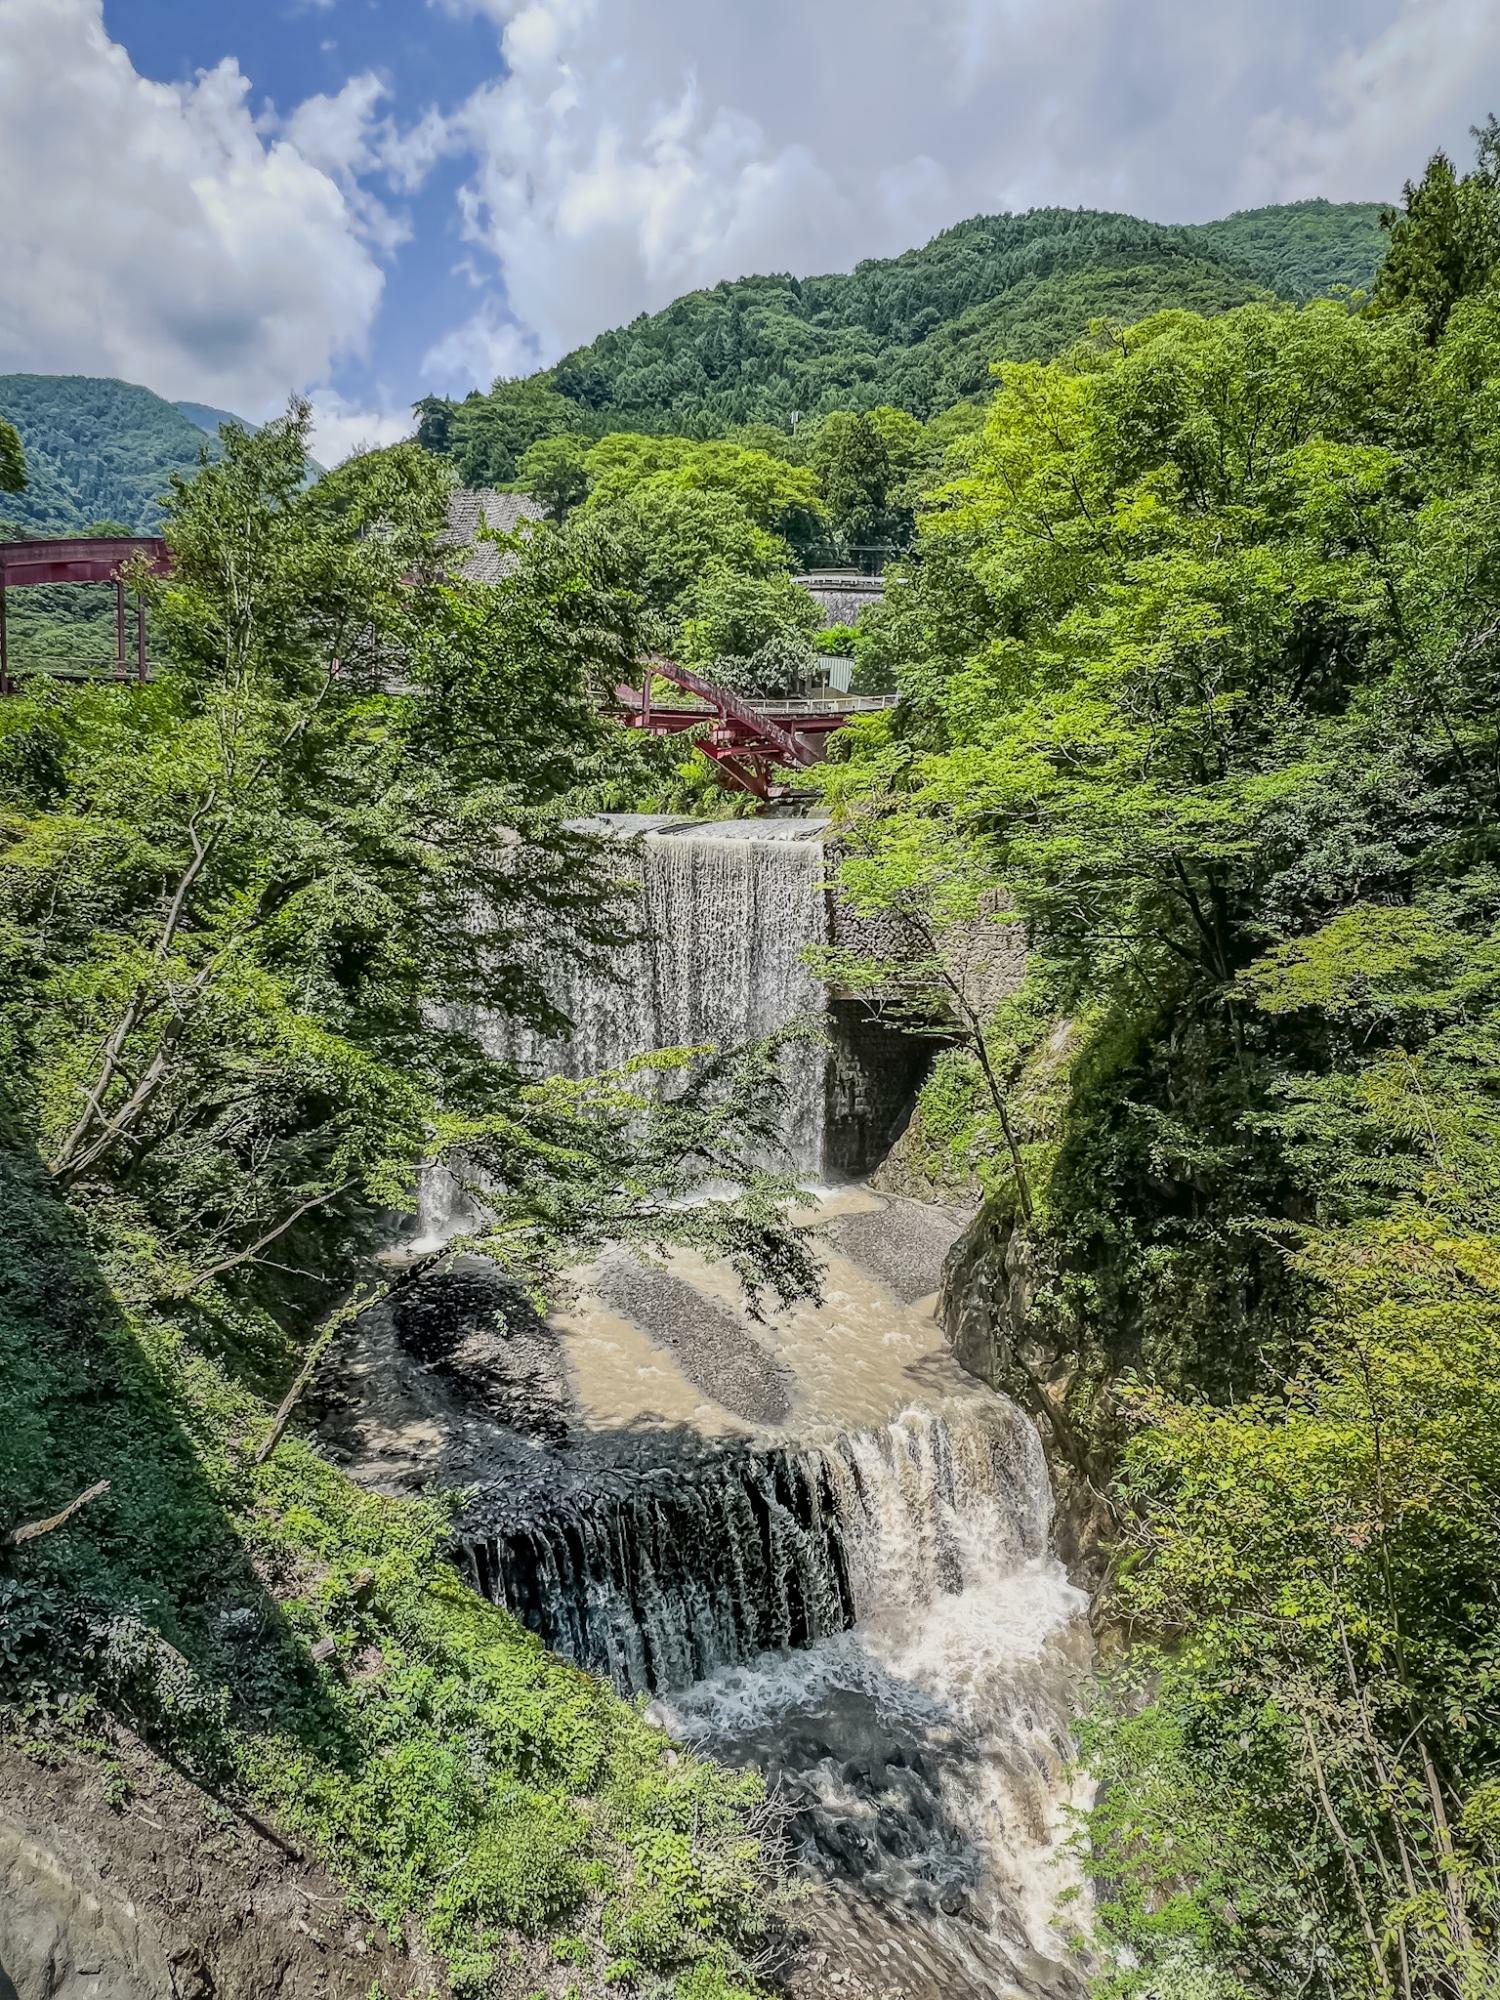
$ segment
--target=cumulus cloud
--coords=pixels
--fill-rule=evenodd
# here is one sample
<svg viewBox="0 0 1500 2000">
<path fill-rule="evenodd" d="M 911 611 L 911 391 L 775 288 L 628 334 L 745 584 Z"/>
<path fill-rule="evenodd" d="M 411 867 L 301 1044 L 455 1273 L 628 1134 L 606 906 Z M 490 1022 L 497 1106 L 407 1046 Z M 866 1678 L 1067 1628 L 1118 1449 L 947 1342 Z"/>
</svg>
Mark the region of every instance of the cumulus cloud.
<svg viewBox="0 0 1500 2000">
<path fill-rule="evenodd" d="M 543 365 L 543 356 L 536 337 L 509 317 L 493 299 L 433 344 L 423 360 L 424 377 L 441 391 L 462 392 L 481 382 L 486 385 L 498 378 L 525 375 Z"/>
<path fill-rule="evenodd" d="M 282 404 L 289 388 L 326 380 L 339 357 L 361 350 L 383 293 L 379 245 L 391 241 L 391 222 L 358 188 L 376 104 L 367 78 L 336 99 L 315 100 L 281 133 L 260 130 L 248 107 L 249 82 L 230 59 L 185 85 L 143 79 L 104 29 L 101 0 L 0 0 L 0 186 L 9 192 L 0 212 L 0 368 L 114 374 L 257 417 Z"/>
<path fill-rule="evenodd" d="M 331 389 L 319 389 L 309 397 L 312 410 L 311 454 L 320 464 L 329 469 L 358 452 L 397 443 L 414 435 L 415 421 L 409 406 L 392 410 L 367 408 Z"/>
<path fill-rule="evenodd" d="M 1305 111 L 1270 109 L 1251 124 L 1240 185 L 1250 201 L 1282 199 L 1286 193 L 1322 192 L 1332 199 L 1364 199 L 1372 185 L 1393 196 L 1402 181 L 1417 177 L 1434 146 L 1445 142 L 1463 168 L 1470 163 L 1463 129 L 1498 108 L 1500 9 L 1495 0 L 1404 0 L 1380 33 L 1340 48 L 1317 77 L 1315 102 Z"/>
<path fill-rule="evenodd" d="M 427 108 L 403 98 L 404 78 L 361 67 L 337 89 L 251 115 L 250 82 L 231 58 L 184 85 L 147 81 L 105 31 L 102 0 L 0 0 L 0 367 L 109 372 L 259 417 L 297 388 L 350 384 L 413 226 L 453 234 L 451 327 L 426 341 L 424 382 L 451 391 L 526 370 L 687 290 L 754 271 L 818 272 L 901 251 L 968 214 L 1041 205 L 1094 205 L 1180 222 L 1306 194 L 1390 199 L 1439 143 L 1465 156 L 1467 127 L 1500 101 L 1500 0 L 925 0 L 637 0 L 427 0 L 435 52 L 462 16 L 493 35 L 493 65 Z M 323 400 L 329 439 L 397 434 L 377 390 Z M 352 49 L 366 10 L 336 16 Z"/>
<path fill-rule="evenodd" d="M 1047 204 L 1115 207 L 1165 220 L 1206 219 L 1239 205 L 1311 194 L 1388 199 L 1438 142 L 1462 147 L 1465 128 L 1500 98 L 1500 0 L 1230 0 L 1212 7 L 1154 0 L 931 0 L 915 14 L 905 0 L 764 0 L 753 10 L 734 0 L 431 0 L 438 10 L 494 23 L 504 68 L 425 135 L 426 159 L 459 149 L 473 158 L 460 199 L 464 233 L 492 258 L 511 316 L 545 359 L 686 289 L 756 270 L 818 271 L 901 250 L 967 214 Z M 485 350 L 471 330 L 437 344 L 428 360 L 435 374 Z"/>
<path fill-rule="evenodd" d="M 372 71 L 351 77 L 337 93 L 317 93 L 299 104 L 281 126 L 282 137 L 302 159 L 334 180 L 343 194 L 359 230 L 380 252 L 389 255 L 411 236 L 408 219 L 394 212 L 370 190 L 363 177 L 387 169 L 387 152 L 411 141 L 402 141 L 391 119 L 382 113 L 389 89 Z"/>
</svg>

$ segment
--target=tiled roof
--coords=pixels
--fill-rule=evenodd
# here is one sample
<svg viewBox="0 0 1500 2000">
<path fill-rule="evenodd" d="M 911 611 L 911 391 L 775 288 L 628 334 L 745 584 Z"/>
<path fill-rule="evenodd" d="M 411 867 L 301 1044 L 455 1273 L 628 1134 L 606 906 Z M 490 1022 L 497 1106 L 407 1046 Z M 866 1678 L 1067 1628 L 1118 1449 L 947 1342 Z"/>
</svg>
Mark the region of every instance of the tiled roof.
<svg viewBox="0 0 1500 2000">
<path fill-rule="evenodd" d="M 523 522 L 543 519 L 542 508 L 529 496 L 502 492 L 489 488 L 472 489 L 458 488 L 449 495 L 447 546 L 469 551 L 458 566 L 458 574 L 466 581 L 492 584 L 516 568 L 516 556 L 490 542 L 476 540 L 482 526 L 512 534 Z"/>
</svg>

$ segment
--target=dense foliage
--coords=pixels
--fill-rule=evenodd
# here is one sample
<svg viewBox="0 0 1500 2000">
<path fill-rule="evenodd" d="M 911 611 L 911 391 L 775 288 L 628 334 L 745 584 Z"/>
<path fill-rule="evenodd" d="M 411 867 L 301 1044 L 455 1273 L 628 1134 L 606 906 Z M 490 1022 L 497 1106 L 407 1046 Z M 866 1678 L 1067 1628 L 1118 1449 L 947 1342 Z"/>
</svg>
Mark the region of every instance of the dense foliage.
<svg viewBox="0 0 1500 2000">
<path fill-rule="evenodd" d="M 1077 1518 L 1107 1485 L 1117 1563 L 1106 1602 L 1136 1644 L 1093 1728 L 1089 1754 L 1105 1785 L 1090 1827 L 1108 1991 L 1228 1996 L 1493 1994 L 1500 1926 L 1500 1712 L 1495 1707 L 1496 1533 L 1500 1526 L 1500 1187 L 1494 1174 L 1500 783 L 1500 289 L 1474 273 L 1441 324 L 1387 275 L 1377 312 L 1250 305 L 1214 320 L 1168 312 L 1047 364 L 1008 366 L 984 427 L 922 511 L 919 554 L 877 620 L 905 702 L 851 731 L 827 793 L 846 820 L 848 891 L 867 911 L 976 917 L 988 892 L 1028 926 L 1029 984 L 941 1064 L 917 1128 L 988 1187 L 996 1253 L 1027 1276 L 1025 1317 L 996 1325 L 995 1368 L 1049 1430 Z M 913 999 L 936 1007 L 961 935 L 938 926 Z M 1407 228 L 1423 227 L 1442 162 L 1408 195 Z"/>
<path fill-rule="evenodd" d="M 1387 250 L 1383 207 L 1377 203 L 1332 204 L 1321 198 L 1237 212 L 1220 221 L 1188 226 L 1182 233 L 1254 276 L 1259 283 L 1282 298 L 1304 303 L 1337 289 L 1367 292 Z"/>
<path fill-rule="evenodd" d="M 431 1160 L 457 1170 L 481 1206 L 474 1238 L 535 1298 L 563 1263 L 605 1240 L 693 1244 L 786 1299 L 816 1283 L 806 1235 L 784 1219 L 789 1183 L 749 1165 L 774 1145 L 779 1103 L 776 1049 L 668 1052 L 582 1083 L 526 1078 L 485 1051 L 473 1009 L 509 1011 L 550 1032 L 562 1025 L 537 978 L 538 946 L 550 939 L 588 957 L 619 934 L 615 865 L 564 821 L 601 760 L 629 761 L 600 701 L 639 651 L 636 601 L 595 522 L 536 532 L 498 585 L 449 584 L 438 556 L 447 482 L 416 446 L 372 455 L 304 487 L 305 409 L 255 435 L 228 433 L 221 458 L 174 485 L 168 521 L 174 572 L 146 582 L 164 652 L 158 678 L 140 689 L 37 684 L 0 706 L 0 1070 L 6 1078 L 0 1352 L 9 1421 L 0 1451 L 0 1507 L 7 1525 L 48 1514 L 102 1477 L 111 1489 L 22 1553 L 4 1582 L 3 1713 L 129 1723 L 210 1784 L 269 1808 L 315 1843 L 379 1915 L 426 1930 L 462 1991 L 482 1988 L 515 1937 L 582 1931 L 580 1964 L 628 1967 L 648 1988 L 696 1965 L 712 1988 L 745 1974 L 765 1917 L 753 1786 L 666 1758 L 662 1739 L 445 1575 L 442 1509 L 375 1502 L 270 1419 L 268 1405 L 364 1302 L 394 1281 L 369 1263 Z M 313 1665 L 306 1648 L 327 1635 L 358 1673 Z"/>
<path fill-rule="evenodd" d="M 722 283 L 602 336 L 538 377 L 495 385 L 456 404 L 430 399 L 419 407 L 422 443 L 452 458 L 466 484 L 509 482 L 533 440 L 572 432 L 595 437 L 612 430 L 679 431 L 705 438 L 751 422 L 792 430 L 799 418 L 889 404 L 925 419 L 988 390 L 995 360 L 1050 358 L 1100 318 L 1126 323 L 1171 306 L 1215 314 L 1269 289 L 1299 300 L 1335 284 L 1368 285 L 1379 259 L 1378 207 L 1310 202 L 1240 214 L 1221 223 L 1174 229 L 1102 212 L 1052 209 L 970 219 L 897 258 L 864 262 L 851 273 L 818 277 L 758 276 Z"/>
<path fill-rule="evenodd" d="M 0 375 L 0 414 L 18 433 L 27 458 L 28 478 L 25 490 L 4 501 L 3 510 L 20 534 L 77 533 L 102 520 L 118 522 L 127 533 L 159 533 L 163 501 L 172 473 L 191 471 L 211 442 L 197 423 L 151 391 L 116 380 L 76 376 Z"/>
<path fill-rule="evenodd" d="M 24 451 L 19 435 L 11 423 L 0 421 L 0 492 L 15 493 L 23 490 L 27 482 L 27 472 Z"/>
</svg>

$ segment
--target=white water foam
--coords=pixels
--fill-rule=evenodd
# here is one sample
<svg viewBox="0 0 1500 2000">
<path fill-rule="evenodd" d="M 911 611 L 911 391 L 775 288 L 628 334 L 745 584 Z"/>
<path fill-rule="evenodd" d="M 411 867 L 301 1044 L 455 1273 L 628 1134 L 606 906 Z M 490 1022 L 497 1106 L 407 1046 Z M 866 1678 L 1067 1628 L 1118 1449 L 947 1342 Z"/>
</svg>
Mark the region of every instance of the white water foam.
<svg viewBox="0 0 1500 2000">
<path fill-rule="evenodd" d="M 1064 1841 L 1070 1812 L 1085 1796 L 1070 1769 L 1072 1693 L 1087 1656 L 1086 1600 L 1046 1551 L 1051 1499 L 1036 1435 L 1023 1420 L 1003 1423 L 998 1450 L 993 1416 L 962 1420 L 912 1409 L 883 1436 L 852 1440 L 853 1520 L 846 1541 L 857 1618 L 850 1629 L 722 1667 L 690 1687 L 659 1696 L 649 1712 L 677 1739 L 766 1772 L 787 1804 L 805 1867 L 828 1884 L 811 1920 L 815 1935 L 878 1990 L 925 1996 L 1071 1993 L 1077 1977 L 1058 1909 L 1079 1887 Z"/>
</svg>

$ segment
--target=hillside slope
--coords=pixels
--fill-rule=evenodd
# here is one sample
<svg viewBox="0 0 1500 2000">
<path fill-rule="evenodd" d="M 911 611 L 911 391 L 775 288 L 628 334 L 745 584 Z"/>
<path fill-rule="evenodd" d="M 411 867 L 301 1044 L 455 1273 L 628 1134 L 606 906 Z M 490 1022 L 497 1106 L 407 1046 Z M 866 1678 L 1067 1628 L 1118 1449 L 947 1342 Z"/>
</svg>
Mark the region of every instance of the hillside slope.
<svg viewBox="0 0 1500 2000">
<path fill-rule="evenodd" d="M 1282 297 L 1301 302 L 1320 296 L 1335 286 L 1367 289 L 1385 253 L 1388 238 L 1381 224 L 1383 203 L 1332 203 L 1319 198 L 1287 204 L 1240 211 L 1220 221 L 1187 226 L 1180 232 L 1208 252 L 1233 264 Z"/>
<path fill-rule="evenodd" d="M 192 470 L 207 442 L 203 430 L 177 407 L 145 388 L 114 379 L 66 375 L 13 374 L 0 376 L 0 412 L 19 432 L 27 459 L 28 485 L 22 492 L 5 496 L 0 512 L 30 533 L 76 533 L 100 521 L 112 521 L 133 532 L 154 533 L 162 520 L 158 502 L 172 472 Z"/>
<path fill-rule="evenodd" d="M 431 398 L 424 406 L 423 441 L 454 458 L 467 484 L 510 481 L 521 452 L 535 437 L 573 430 L 596 436 L 621 428 L 713 435 L 740 423 L 766 421 L 790 428 L 794 417 L 893 404 L 922 417 L 987 391 L 996 359 L 1049 359 L 1101 317 L 1128 323 L 1173 306 L 1213 315 L 1269 293 L 1300 301 L 1338 284 L 1369 284 L 1382 251 L 1378 205 L 1307 202 L 1240 213 L 1215 223 L 1177 228 L 1106 212 L 1054 209 L 970 218 L 896 258 L 865 261 L 851 272 L 804 278 L 781 274 L 747 277 L 686 295 L 663 310 L 601 335 L 537 376 L 450 404 Z"/>
<path fill-rule="evenodd" d="M 688 295 L 660 312 L 602 336 L 559 362 L 552 380 L 559 393 L 591 410 L 676 422 L 694 414 L 715 425 L 893 401 L 923 416 L 985 386 L 996 353 L 1039 359 L 1082 330 L 1100 310 L 1135 318 L 1168 302 L 1214 312 L 1245 301 L 1258 289 L 1254 279 L 1175 231 L 1122 215 L 1048 209 L 966 220 L 899 258 L 862 262 L 851 273 L 812 277 L 751 277 Z"/>
</svg>

